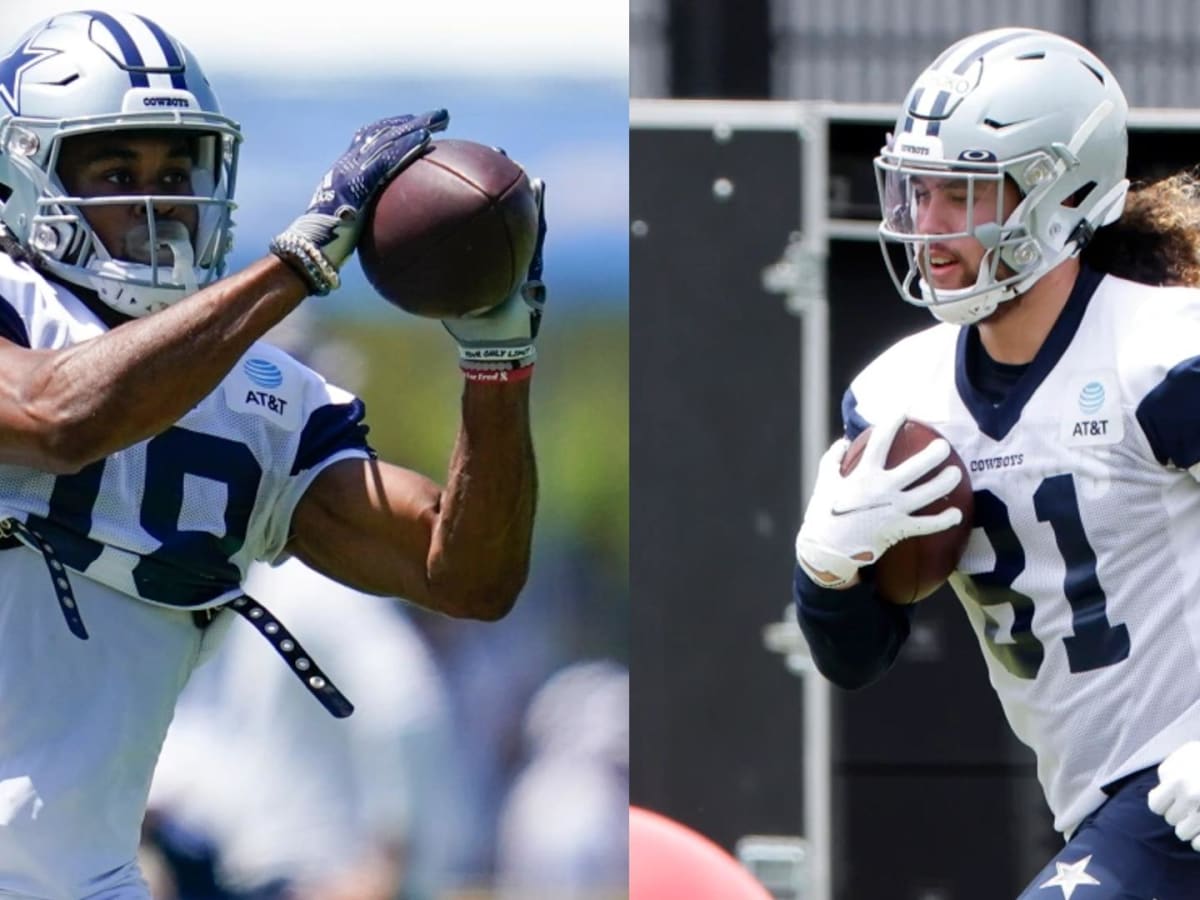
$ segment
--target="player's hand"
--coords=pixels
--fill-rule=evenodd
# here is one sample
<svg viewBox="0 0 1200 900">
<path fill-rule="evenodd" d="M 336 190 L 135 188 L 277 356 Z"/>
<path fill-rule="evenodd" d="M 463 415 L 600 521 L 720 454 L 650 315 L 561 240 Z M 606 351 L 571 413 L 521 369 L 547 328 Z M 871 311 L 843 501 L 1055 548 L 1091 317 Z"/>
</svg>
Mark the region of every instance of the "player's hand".
<svg viewBox="0 0 1200 900">
<path fill-rule="evenodd" d="M 538 232 L 533 256 L 524 281 L 514 293 L 497 306 L 474 316 L 443 320 L 443 325 L 458 343 L 462 368 L 477 380 L 509 381 L 512 372 L 532 365 L 536 358 L 534 343 L 538 333 L 546 296 L 546 289 L 542 280 L 543 248 L 546 232 L 544 203 L 545 185 L 539 178 L 531 181 L 538 207 Z"/>
<path fill-rule="evenodd" d="M 1178 838 L 1200 853 L 1200 741 L 1189 741 L 1173 751 L 1158 767 L 1159 785 L 1150 791 L 1147 798 L 1150 809 L 1164 818 L 1168 824 L 1172 825 Z"/>
<path fill-rule="evenodd" d="M 948 467 L 924 484 L 909 487 L 948 458 L 952 450 L 946 440 L 938 439 L 892 469 L 885 469 L 886 455 L 905 417 L 899 416 L 874 428 L 857 466 L 846 477 L 840 474 L 841 461 L 850 443 L 844 438 L 834 443 L 821 459 L 816 482 L 796 542 L 797 562 L 816 583 L 832 588 L 850 584 L 861 567 L 875 563 L 890 546 L 908 538 L 947 530 L 961 522 L 962 511 L 953 507 L 935 515 L 913 515 L 916 511 L 951 491 L 963 475 L 957 466 Z"/>
<path fill-rule="evenodd" d="M 306 209 L 272 244 L 271 249 L 307 276 L 311 286 L 321 294 L 322 284 L 312 284 L 313 276 L 328 281 L 331 269 L 334 288 L 337 281 L 336 272 L 352 254 L 364 226 L 364 211 L 385 184 L 406 166 L 419 157 L 434 133 L 442 131 L 449 125 L 449 114 L 444 108 L 417 115 L 405 115 L 381 119 L 358 129 L 348 147 L 321 179 Z M 319 258 L 309 254 L 312 248 L 319 252 Z"/>
</svg>

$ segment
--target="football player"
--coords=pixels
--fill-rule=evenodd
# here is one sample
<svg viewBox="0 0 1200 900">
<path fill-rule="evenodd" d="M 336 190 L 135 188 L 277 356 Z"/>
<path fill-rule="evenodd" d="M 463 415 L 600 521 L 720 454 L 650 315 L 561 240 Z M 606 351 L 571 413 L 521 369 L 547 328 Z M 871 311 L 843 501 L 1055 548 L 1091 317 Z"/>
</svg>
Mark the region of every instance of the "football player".
<svg viewBox="0 0 1200 900">
<path fill-rule="evenodd" d="M 366 442 L 362 402 L 257 338 L 311 295 L 332 292 L 360 234 L 364 210 L 384 182 L 408 164 L 449 121 L 445 110 L 382 119 L 361 129 L 322 179 L 307 209 L 271 243 L 270 253 L 238 273 L 224 275 L 241 131 L 222 111 L 194 55 L 153 21 L 138 15 L 77 12 L 56 15 L 24 34 L 0 61 L 0 526 L 5 545 L 0 555 L 0 895 L 62 899 L 147 897 L 135 860 L 148 785 L 177 695 L 197 662 L 238 615 L 256 628 L 319 703 L 343 717 L 352 706 L 285 624 L 240 589 L 249 562 L 295 556 L 347 586 L 407 600 L 450 616 L 493 620 L 507 614 L 525 581 L 537 485 L 528 416 L 529 380 L 541 307 L 541 236 L 527 285 L 487 315 L 445 325 L 458 342 L 465 375 L 461 425 L 445 485 L 377 459 Z"/>
<path fill-rule="evenodd" d="M 1091 52 L 1059 36 L 1021 27 L 975 34 L 950 46 L 918 77 L 876 162 L 883 215 L 880 231 L 888 267 L 903 299 L 926 308 L 942 323 L 897 342 L 854 379 L 842 402 L 846 435 L 825 454 L 797 539 L 796 595 L 800 622 L 822 672 L 841 687 L 866 685 L 886 672 L 909 633 L 913 609 L 884 602 L 872 590 L 872 565 L 892 544 L 911 536 L 938 532 L 959 523 L 960 510 L 920 516 L 917 509 L 958 482 L 961 472 L 950 466 L 927 486 L 911 486 L 956 449 L 969 468 L 974 496 L 974 531 L 951 583 L 967 613 L 1011 727 L 1037 755 L 1039 780 L 1066 846 L 1031 882 L 1022 897 L 1154 898 L 1200 894 L 1200 719 L 1200 569 L 1195 552 L 1200 533 L 1200 293 L 1186 286 L 1150 286 L 1113 275 L 1113 235 L 1126 201 L 1127 103 L 1112 73 Z M 1157 285 L 1196 270 L 1152 234 L 1124 254 L 1126 267 Z M 946 435 L 896 469 L 882 468 L 887 449 L 903 417 L 924 420 Z M 876 425 L 859 465 L 845 478 L 838 471 L 847 440 Z"/>
</svg>

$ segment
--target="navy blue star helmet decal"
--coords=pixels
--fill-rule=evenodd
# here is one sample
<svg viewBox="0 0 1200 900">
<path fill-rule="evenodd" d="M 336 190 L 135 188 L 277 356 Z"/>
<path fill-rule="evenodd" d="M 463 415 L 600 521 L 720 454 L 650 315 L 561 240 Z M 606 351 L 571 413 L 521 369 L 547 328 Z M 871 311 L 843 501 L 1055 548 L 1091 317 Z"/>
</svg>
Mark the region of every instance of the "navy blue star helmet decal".
<svg viewBox="0 0 1200 900">
<path fill-rule="evenodd" d="M 0 60 L 0 97 L 14 115 L 20 113 L 19 89 L 21 77 L 28 68 L 44 59 L 62 52 L 54 49 L 37 48 L 33 46 L 36 40 L 35 36 Z"/>
</svg>

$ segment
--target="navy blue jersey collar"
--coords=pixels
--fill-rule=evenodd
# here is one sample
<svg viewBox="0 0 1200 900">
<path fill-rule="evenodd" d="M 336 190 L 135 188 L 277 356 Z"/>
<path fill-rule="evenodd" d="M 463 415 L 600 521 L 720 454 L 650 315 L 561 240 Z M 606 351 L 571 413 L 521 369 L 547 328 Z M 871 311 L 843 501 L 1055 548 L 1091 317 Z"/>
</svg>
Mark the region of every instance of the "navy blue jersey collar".
<svg viewBox="0 0 1200 900">
<path fill-rule="evenodd" d="M 974 354 L 984 353 L 976 326 L 962 327 L 957 341 L 955 375 L 958 393 L 981 431 L 994 440 L 1002 440 L 1019 419 L 1025 405 L 1071 344 L 1092 296 L 1105 275 L 1081 264 L 1079 273 L 1066 304 L 1028 368 L 999 405 L 994 406 L 970 381 L 968 364 Z"/>
</svg>

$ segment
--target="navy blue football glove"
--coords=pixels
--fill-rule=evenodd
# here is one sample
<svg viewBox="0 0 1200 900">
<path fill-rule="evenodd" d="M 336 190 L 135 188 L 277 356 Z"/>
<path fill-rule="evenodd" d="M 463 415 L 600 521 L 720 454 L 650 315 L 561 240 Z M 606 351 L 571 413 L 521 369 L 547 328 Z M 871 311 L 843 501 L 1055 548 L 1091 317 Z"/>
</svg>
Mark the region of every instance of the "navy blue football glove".
<svg viewBox="0 0 1200 900">
<path fill-rule="evenodd" d="M 544 204 L 545 184 L 539 179 L 532 179 L 531 183 L 538 206 L 538 231 L 535 248 L 525 280 L 516 291 L 500 304 L 482 313 L 462 318 L 443 320 L 443 325 L 459 344 L 461 366 L 477 380 L 510 381 L 506 373 L 531 366 L 537 360 L 533 344 L 539 329 L 546 297 L 546 289 L 542 280 L 543 264 L 543 247 L 547 229 Z M 496 377 L 486 377 L 490 372 Z"/>
<path fill-rule="evenodd" d="M 316 189 L 305 212 L 272 242 L 271 250 L 291 264 L 306 278 L 317 293 L 326 293 L 338 284 L 337 271 L 353 252 L 363 228 L 365 210 L 384 185 L 405 167 L 419 157 L 435 133 L 445 130 L 449 122 L 448 111 L 440 109 L 417 115 L 405 115 L 381 119 L 358 129 L 346 150 L 325 174 Z"/>
</svg>

